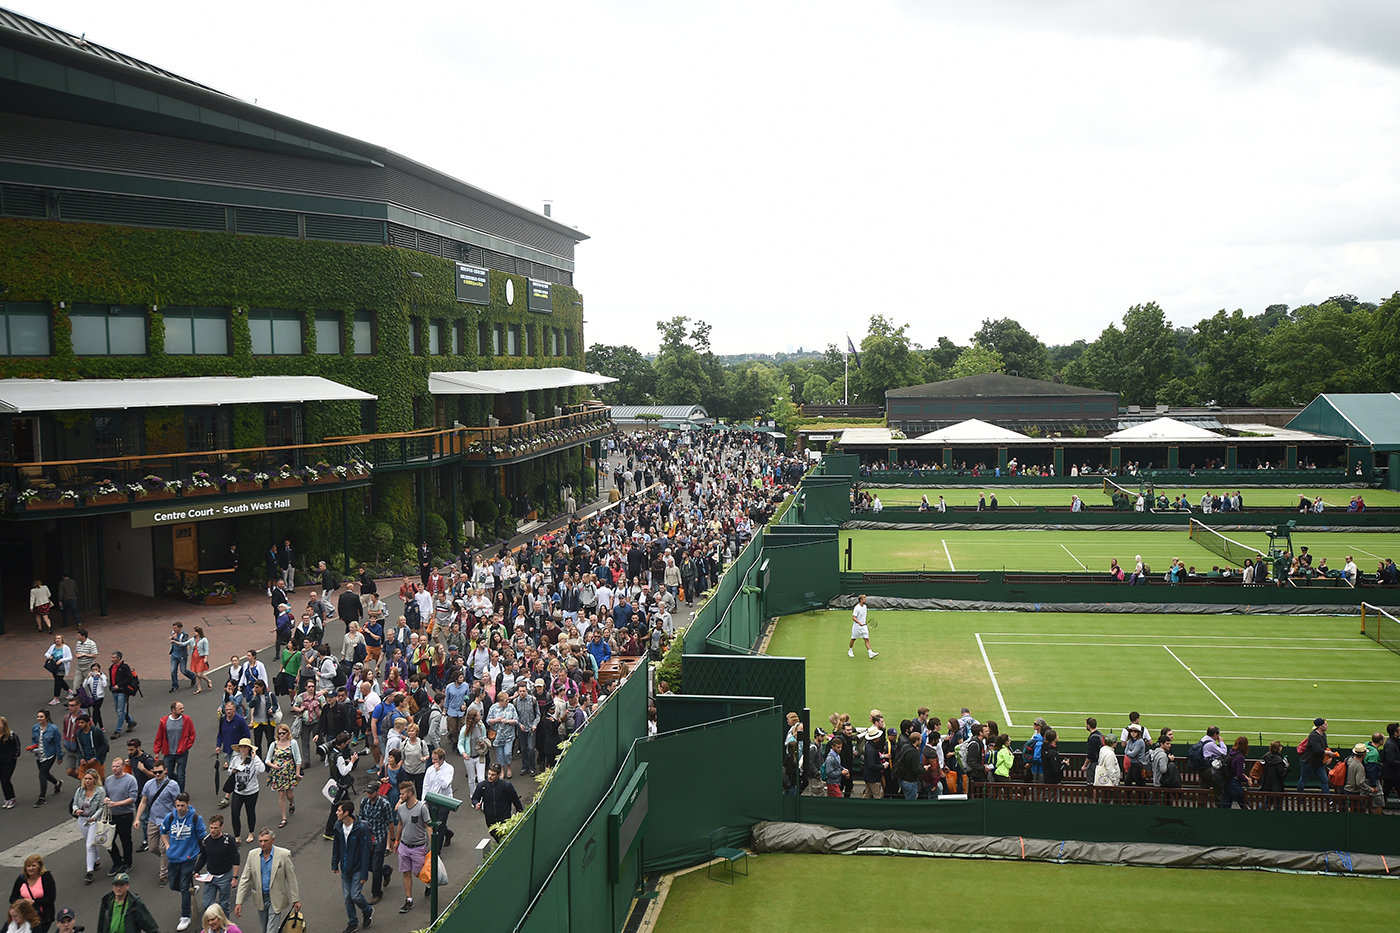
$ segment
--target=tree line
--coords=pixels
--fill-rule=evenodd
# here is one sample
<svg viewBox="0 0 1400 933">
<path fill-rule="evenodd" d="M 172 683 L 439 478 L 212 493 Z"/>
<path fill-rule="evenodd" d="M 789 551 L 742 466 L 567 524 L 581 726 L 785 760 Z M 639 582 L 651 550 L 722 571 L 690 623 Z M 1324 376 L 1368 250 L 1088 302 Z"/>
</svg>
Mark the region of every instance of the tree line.
<svg viewBox="0 0 1400 933">
<path fill-rule="evenodd" d="M 994 372 L 1117 392 L 1123 405 L 1298 407 L 1322 393 L 1383 392 L 1400 390 L 1400 294 L 1399 290 L 1379 305 L 1348 294 L 1293 308 L 1277 303 L 1254 315 L 1221 310 L 1191 326 L 1174 327 L 1156 302 L 1134 305 L 1093 339 L 1048 346 L 1014 318 L 984 319 L 969 345 L 961 346 L 944 336 L 927 348 L 910 339 L 907 323 L 896 325 L 887 315 L 873 315 L 859 344 L 859 367 L 851 360 L 850 403 L 884 405 L 885 393 L 896 388 Z M 662 336 L 658 355 L 648 360 L 635 347 L 594 344 L 585 353 L 588 369 L 620 380 L 599 389 L 600 398 L 614 404 L 702 404 L 712 416 L 738 421 L 767 416 L 785 424 L 797 405 L 840 403 L 843 393 L 844 356 L 837 344 L 805 357 L 725 363 L 710 348 L 711 326 L 679 315 L 656 324 Z"/>
</svg>

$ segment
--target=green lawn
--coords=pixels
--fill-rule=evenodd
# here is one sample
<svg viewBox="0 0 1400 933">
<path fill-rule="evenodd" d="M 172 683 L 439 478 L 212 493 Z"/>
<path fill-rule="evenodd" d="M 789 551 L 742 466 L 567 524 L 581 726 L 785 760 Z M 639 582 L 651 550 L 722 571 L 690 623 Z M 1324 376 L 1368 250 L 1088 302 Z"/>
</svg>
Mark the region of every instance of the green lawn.
<svg viewBox="0 0 1400 933">
<path fill-rule="evenodd" d="M 1070 740 L 1082 739 L 1084 717 L 1097 716 L 1101 725 L 1124 727 L 1128 711 L 1138 709 L 1150 731 L 1169 726 L 1196 739 L 1213 723 L 1229 736 L 1247 735 L 1252 743 L 1282 739 L 1290 749 L 1310 728 L 1314 716 L 1328 717 L 1334 742 L 1350 745 L 1400 717 L 1400 657 L 1360 635 L 1358 617 L 1335 617 L 872 611 L 872 644 L 880 656 L 869 660 L 858 642 L 854 659 L 847 657 L 851 614 L 835 610 L 786 616 L 777 624 L 768 654 L 807 657 L 807 700 L 815 724 L 824 725 L 832 712 L 848 713 L 857 725 L 867 725 L 870 708 L 881 708 L 891 726 L 926 705 L 945 722 L 966 704 L 980 721 L 993 720 L 1014 739 L 1028 737 L 1032 721 L 1040 715 Z"/>
<path fill-rule="evenodd" d="M 1110 560 L 1116 558 L 1127 574 L 1132 572 L 1135 555 L 1141 554 L 1156 574 L 1164 574 L 1175 557 L 1203 573 L 1225 560 L 1190 538 L 1186 531 L 1146 532 L 1088 530 L 1044 531 L 1036 529 L 935 531 L 900 529 L 847 531 L 840 534 L 840 568 L 845 569 L 846 544 L 853 541 L 851 571 L 939 571 L 1008 570 L 1032 572 L 1108 572 Z M 1375 572 L 1378 557 L 1400 557 L 1400 534 L 1386 533 L 1307 531 L 1293 535 L 1294 548 L 1309 547 L 1317 565 L 1324 556 L 1332 569 L 1341 569 L 1346 554 L 1351 554 L 1364 572 Z M 1268 539 L 1263 533 L 1228 533 L 1230 538 L 1267 554 Z"/>
<path fill-rule="evenodd" d="M 1050 488 L 1020 487 L 929 489 L 884 488 L 863 482 L 862 487 L 876 491 L 885 506 L 917 506 L 925 492 L 933 504 L 941 493 L 950 506 L 976 506 L 979 495 L 990 496 L 994 491 L 1001 506 L 1069 506 L 1073 494 L 1078 494 L 1089 506 L 1110 506 L 1112 501 L 1098 488 Z M 1286 507 L 1297 506 L 1300 494 L 1306 494 L 1310 500 L 1322 494 L 1325 506 L 1331 509 L 1345 509 L 1353 495 L 1361 491 L 1368 507 L 1400 507 L 1400 492 L 1384 489 L 1311 488 L 1307 489 L 1277 488 L 1254 488 L 1230 486 L 1230 491 L 1240 489 L 1245 505 Z M 1204 486 L 1188 489 L 1164 487 L 1158 491 L 1166 494 L 1169 500 L 1184 493 L 1194 509 L 1198 509 L 1200 498 L 1205 491 L 1224 492 L 1225 486 Z M 1114 480 L 1136 492 L 1137 483 L 1129 483 L 1125 477 Z"/>
<path fill-rule="evenodd" d="M 1394 929 L 1400 886 L 1393 879 L 1341 877 L 1249 871 L 1172 869 L 943 858 L 772 853 L 749 858 L 749 876 L 729 885 L 710 880 L 702 869 L 675 878 L 656 924 L 657 933 L 712 933 L 717 930 L 802 933 L 828 925 L 871 927 L 887 932 L 965 929 L 970 910 L 983 918 L 978 925 L 995 926 L 1012 917 L 1013 926 L 1030 931 L 1080 931 L 1101 926 L 1137 930 L 1241 931 L 1246 929 L 1382 931 Z"/>
</svg>

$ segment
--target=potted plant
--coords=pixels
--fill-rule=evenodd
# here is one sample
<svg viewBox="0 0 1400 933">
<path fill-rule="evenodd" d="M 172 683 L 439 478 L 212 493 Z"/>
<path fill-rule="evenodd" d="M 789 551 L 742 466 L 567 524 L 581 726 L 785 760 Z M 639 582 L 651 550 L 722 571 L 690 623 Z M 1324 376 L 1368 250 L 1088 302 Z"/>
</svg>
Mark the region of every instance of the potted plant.
<svg viewBox="0 0 1400 933">
<path fill-rule="evenodd" d="M 283 464 L 276 473 L 271 475 L 267 484 L 270 489 L 304 485 L 303 475 L 299 475 L 289 464 Z"/>
<path fill-rule="evenodd" d="M 235 604 L 237 599 L 236 589 L 230 584 L 226 582 L 218 582 L 209 587 L 203 598 L 203 604 L 207 606 L 212 605 L 222 605 Z"/>
<path fill-rule="evenodd" d="M 84 504 L 88 506 L 96 506 L 125 503 L 129 501 L 129 492 L 125 487 L 119 486 L 110 480 L 103 479 L 84 489 L 83 494 Z"/>
<path fill-rule="evenodd" d="M 182 497 L 217 494 L 221 492 L 221 488 L 213 476 L 205 471 L 197 471 L 192 474 L 181 490 Z"/>
<path fill-rule="evenodd" d="M 183 484 L 174 480 L 168 481 L 157 475 L 152 474 L 144 477 L 136 483 L 129 485 L 128 489 L 139 498 L 166 499 L 175 497 L 181 488 Z"/>
</svg>

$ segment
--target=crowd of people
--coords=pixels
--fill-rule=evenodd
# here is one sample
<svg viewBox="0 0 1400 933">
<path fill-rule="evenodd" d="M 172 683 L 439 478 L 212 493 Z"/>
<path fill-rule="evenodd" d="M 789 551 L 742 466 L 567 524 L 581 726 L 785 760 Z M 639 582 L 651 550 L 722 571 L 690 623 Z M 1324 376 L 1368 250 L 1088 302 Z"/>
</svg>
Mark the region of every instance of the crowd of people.
<svg viewBox="0 0 1400 933">
<path fill-rule="evenodd" d="M 1040 717 L 1034 721 L 1032 737 L 1017 747 L 994 721 L 978 722 L 965 706 L 945 723 L 922 706 L 913 717 L 889 728 L 880 709 L 870 710 L 868 726 L 857 726 L 848 714 L 831 714 L 830 729 L 817 728 L 808 740 L 797 713 L 789 713 L 785 742 L 783 784 L 786 793 L 836 797 L 934 799 L 942 795 L 976 793 L 975 785 L 991 783 L 1062 784 L 1069 779 L 1068 755 L 1060 750 L 1060 733 Z M 1095 717 L 1084 719 L 1086 740 L 1082 771 L 1076 764 L 1074 779 L 1101 789 L 1120 787 L 1181 788 L 1184 772 L 1195 773 L 1197 785 L 1212 790 L 1222 808 L 1278 807 L 1277 798 L 1249 799 L 1250 788 L 1274 794 L 1285 792 L 1295 753 L 1300 775 L 1293 789 L 1300 793 L 1315 785 L 1320 792 L 1368 795 L 1377 810 L 1389 796 L 1400 796 L 1400 723 L 1390 723 L 1368 741 L 1337 750 L 1327 744 L 1327 720 L 1319 717 L 1295 749 L 1274 740 L 1258 759 L 1250 760 L 1250 740 L 1243 735 L 1228 743 L 1213 725 L 1197 741 L 1188 737 L 1178 744 L 1170 726 L 1152 732 L 1133 711 L 1120 729 L 1101 729 Z"/>
<path fill-rule="evenodd" d="M 342 885 L 349 931 L 368 926 L 392 876 L 385 857 L 394 852 L 410 912 L 435 830 L 449 847 L 454 833 L 440 812 L 436 829 L 424 802 L 430 792 L 469 800 L 494 833 L 523 803 L 510 778 L 547 770 L 636 658 L 664 654 L 680 603 L 694 604 L 800 479 L 805 464 L 777 452 L 761 435 L 640 432 L 607 440 L 614 485 L 634 495 L 523 542 L 438 561 L 424 543 L 420 578 L 401 581 L 402 613 L 394 620 L 368 573 L 344 585 L 322 565 L 312 578 L 305 608 L 292 610 L 291 541 L 269 552 L 275 645 L 235 655 L 216 681 L 209 673 L 219 667 L 205 632 L 174 623 L 169 638 L 170 694 L 221 687 L 216 721 L 200 728 L 177 697 L 144 743 L 129 705 L 143 684 L 119 650 L 110 653 L 105 669 L 85 628 L 70 647 L 59 632 L 44 657 L 54 681 L 54 700 L 37 714 L 30 738 L 40 784 L 39 808 L 53 796 L 68 803 L 83 840 L 82 882 L 90 885 L 105 866 L 113 885 L 98 925 L 106 933 L 114 916 L 128 933 L 157 933 L 151 907 L 129 888 L 137 853 L 152 853 L 158 881 L 180 894 L 179 932 L 198 920 L 208 930 L 234 929 L 246 910 L 257 909 L 258 933 L 275 933 L 300 903 L 295 865 L 274 837 L 295 818 L 299 787 L 311 769 L 324 766 L 327 778 L 312 781 L 330 803 L 323 834 Z M 46 933 L 58 916 L 54 871 L 38 853 L 29 860 L 12 896 L 12 915 L 29 920 L 31 933 Z M 188 778 L 192 751 L 213 747 L 218 767 L 214 793 L 197 809 Z M 6 719 L 0 716 L 0 770 L 7 809 L 17 803 L 11 780 L 23 746 Z M 275 794 L 279 820 L 259 831 L 258 802 Z M 114 697 L 112 722 L 102 720 L 106 696 Z"/>
</svg>

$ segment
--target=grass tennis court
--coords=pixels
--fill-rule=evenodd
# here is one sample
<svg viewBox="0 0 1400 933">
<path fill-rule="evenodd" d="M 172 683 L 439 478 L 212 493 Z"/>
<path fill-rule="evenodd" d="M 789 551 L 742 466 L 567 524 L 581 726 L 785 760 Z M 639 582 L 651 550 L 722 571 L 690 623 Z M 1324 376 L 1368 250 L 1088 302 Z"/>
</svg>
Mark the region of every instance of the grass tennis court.
<svg viewBox="0 0 1400 933">
<path fill-rule="evenodd" d="M 1089 506 L 1111 506 L 1111 500 L 1098 487 L 1068 488 L 1007 487 L 983 488 L 931 488 L 927 489 L 881 488 L 876 481 L 861 479 L 862 488 L 877 493 L 885 506 L 918 506 L 922 494 L 927 494 L 934 504 L 942 494 L 950 506 L 976 506 L 980 494 L 989 496 L 995 491 L 1000 506 L 1069 506 L 1072 495 L 1077 494 Z M 1320 494 L 1327 509 L 1344 510 L 1354 494 L 1362 493 L 1368 507 L 1400 507 L 1400 492 L 1384 489 L 1311 488 L 1299 489 L 1277 487 L 1259 488 L 1231 485 L 1229 491 L 1240 490 L 1245 506 L 1298 507 L 1300 494 L 1306 494 L 1310 501 Z M 1185 493 L 1194 511 L 1198 510 L 1200 498 L 1207 489 L 1219 495 L 1228 487 L 1203 485 L 1187 489 L 1176 487 L 1161 487 L 1157 491 L 1170 499 Z M 1135 492 L 1138 484 L 1120 476 L 1114 481 Z"/>
<path fill-rule="evenodd" d="M 872 611 L 872 644 L 880 657 L 868 660 L 858 641 L 855 660 L 846 656 L 851 624 L 849 610 L 830 610 L 782 617 L 767 652 L 773 656 L 806 656 L 807 700 L 815 724 L 824 725 L 831 712 L 849 713 L 856 725 L 868 725 L 868 710 L 878 706 L 892 726 L 925 704 L 945 722 L 965 704 L 980 721 L 994 720 L 1013 738 L 1028 738 L 1032 721 L 1041 715 L 1070 742 L 1084 738 L 1083 718 L 1095 715 L 1102 726 L 1125 727 L 1129 710 L 1137 709 L 1152 732 L 1166 725 L 1198 739 L 1207 725 L 1217 724 L 1228 737 L 1247 735 L 1252 743 L 1280 738 L 1290 748 L 1309 730 L 1314 716 L 1328 717 L 1333 741 L 1350 745 L 1400 717 L 1400 656 L 1361 636 L 1358 617 L 1335 617 Z"/>
<path fill-rule="evenodd" d="M 1203 572 L 1225 560 L 1190 538 L 1185 528 L 1180 531 L 1145 532 L 1092 530 L 1046 531 L 1035 529 L 934 531 L 910 529 L 842 531 L 840 539 L 840 567 L 844 570 L 847 544 L 852 543 L 851 570 L 868 572 L 1008 570 L 1030 572 L 1108 572 L 1110 560 L 1116 558 L 1127 574 L 1132 572 L 1135 555 L 1141 554 L 1158 577 L 1166 572 L 1175 557 Z M 1400 533 L 1306 531 L 1292 535 L 1295 550 L 1307 545 L 1316 565 L 1325 557 L 1331 569 L 1341 569 L 1345 556 L 1350 553 L 1364 572 L 1374 572 L 1378 558 L 1400 558 Z M 1224 532 L 1232 539 L 1267 554 L 1269 541 L 1265 534 Z"/>
<path fill-rule="evenodd" d="M 732 886 L 707 879 L 704 869 L 678 876 L 671 886 L 655 927 L 657 933 L 711 933 L 715 930 L 803 933 L 824 926 L 834 914 L 841 926 L 877 925 L 883 932 L 963 929 L 968 912 L 1034 920 L 1018 924 L 1034 931 L 1082 931 L 1088 926 L 1113 925 L 1135 930 L 1236 931 L 1255 926 L 1300 931 L 1342 928 L 1351 931 L 1392 930 L 1400 886 L 1385 878 L 1337 877 L 1252 871 L 1196 870 L 917 857 L 772 853 L 749 858 L 750 878 L 739 877 Z"/>
</svg>

